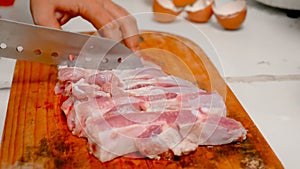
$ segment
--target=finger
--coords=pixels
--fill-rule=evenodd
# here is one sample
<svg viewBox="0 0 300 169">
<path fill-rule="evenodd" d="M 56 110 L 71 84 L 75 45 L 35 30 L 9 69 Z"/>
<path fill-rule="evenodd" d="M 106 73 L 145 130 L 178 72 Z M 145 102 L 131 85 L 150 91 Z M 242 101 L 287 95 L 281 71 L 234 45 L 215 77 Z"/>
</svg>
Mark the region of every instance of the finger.
<svg viewBox="0 0 300 169">
<path fill-rule="evenodd" d="M 130 15 L 126 15 L 128 16 L 120 17 L 116 20 L 119 22 L 125 44 L 134 51 L 138 50 L 139 48 L 139 38 L 137 25 L 135 19 Z"/>
<path fill-rule="evenodd" d="M 77 16 L 78 12 L 78 5 L 72 0 L 51 0 L 53 1 L 45 0 L 31 0 L 31 5 L 30 3 L 31 10 L 33 17 L 35 23 L 39 25 L 57 28 L 61 30 L 61 25 L 62 25 L 69 21 L 72 17 Z"/>
<path fill-rule="evenodd" d="M 123 8 L 117 5 L 110 1 L 108 3 L 107 1 L 107 6 L 106 8 L 109 13 L 115 18 L 120 25 L 120 29 L 121 29 L 124 40 L 126 45 L 130 48 L 135 51 L 139 49 L 139 42 L 138 29 L 137 24 L 135 18 L 131 15 Z"/>
<path fill-rule="evenodd" d="M 64 14 L 61 12 L 55 12 L 55 16 L 58 21 L 62 19 L 60 18 L 63 18 Z"/>
<path fill-rule="evenodd" d="M 139 35 L 138 28 L 137 28 L 135 20 L 133 20 L 131 16 L 126 16 L 126 17 L 119 19 L 118 18 L 119 25 L 120 23 L 120 28 L 122 32 L 124 40 L 124 41 L 126 45 L 127 46 L 134 51 L 140 50 L 139 49 Z"/>
<path fill-rule="evenodd" d="M 48 5 L 50 4 L 45 4 L 46 1 L 42 1 L 39 3 L 34 2 L 34 0 L 32 0 L 30 5 L 30 9 L 32 14 L 33 20 L 35 24 L 43 26 L 51 27 L 59 29 L 61 29 L 61 27 L 55 16 L 55 11 L 54 6 Z M 47 6 L 47 8 L 44 7 Z"/>
<path fill-rule="evenodd" d="M 120 31 L 119 27 L 120 27 L 118 23 L 114 21 L 109 23 L 108 23 L 105 25 L 100 28 L 102 29 L 98 29 L 99 34 L 104 37 L 110 38 L 119 42 L 123 40 L 121 31 Z"/>
<path fill-rule="evenodd" d="M 69 21 L 73 16 L 70 15 L 70 14 L 57 11 L 55 14 L 56 16 L 56 18 L 60 25 L 63 25 Z"/>
<path fill-rule="evenodd" d="M 97 7 L 94 3 L 82 2 L 80 8 L 79 12 L 80 11 L 79 15 L 80 15 L 85 19 L 91 22 L 95 28 L 99 30 L 99 33 L 105 37 L 107 37 L 113 39 L 117 41 L 121 41 L 122 39 L 122 34 L 121 32 L 119 23 L 115 21 L 115 19 L 104 9 L 103 4 L 99 3 L 95 3 L 97 4 Z"/>
<path fill-rule="evenodd" d="M 45 13 L 41 15 L 35 16 L 33 17 L 34 21 L 35 24 L 38 25 L 49 27 L 60 29 L 61 29 L 61 26 L 59 22 L 57 21 L 55 15 L 54 17 L 54 12 L 50 12 L 49 10 L 49 13 Z"/>
</svg>

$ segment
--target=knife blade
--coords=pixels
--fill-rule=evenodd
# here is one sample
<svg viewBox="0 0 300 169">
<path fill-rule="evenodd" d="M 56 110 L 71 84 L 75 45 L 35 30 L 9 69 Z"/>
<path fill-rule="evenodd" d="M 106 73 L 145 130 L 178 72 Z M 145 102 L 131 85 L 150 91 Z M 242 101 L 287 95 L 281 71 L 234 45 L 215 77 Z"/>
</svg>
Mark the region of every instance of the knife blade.
<svg viewBox="0 0 300 169">
<path fill-rule="evenodd" d="M 127 69 L 141 67 L 143 66 L 140 58 L 124 45 L 116 41 L 98 36 L 69 32 L 51 28 L 2 19 L 0 19 L 0 57 L 5 57 L 20 60 L 25 60 L 47 64 L 54 65 L 64 65 L 80 67 L 92 69 Z"/>
</svg>

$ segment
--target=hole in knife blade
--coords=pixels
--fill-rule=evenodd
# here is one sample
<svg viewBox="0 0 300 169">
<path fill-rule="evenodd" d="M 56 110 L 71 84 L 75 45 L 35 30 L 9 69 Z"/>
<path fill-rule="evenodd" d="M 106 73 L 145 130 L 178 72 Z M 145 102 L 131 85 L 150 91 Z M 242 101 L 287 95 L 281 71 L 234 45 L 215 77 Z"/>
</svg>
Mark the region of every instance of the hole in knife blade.
<svg viewBox="0 0 300 169">
<path fill-rule="evenodd" d="M 56 52 L 52 52 L 51 55 L 53 57 L 58 57 L 60 55 Z"/>
<path fill-rule="evenodd" d="M 38 56 L 42 54 L 41 50 L 40 49 L 36 49 L 35 51 L 34 49 L 34 54 Z"/>
<path fill-rule="evenodd" d="M 7 48 L 7 44 L 5 43 L 1 43 L 0 46 L 1 49 L 6 49 Z"/>
<path fill-rule="evenodd" d="M 70 61 L 76 60 L 75 59 L 75 55 L 70 54 L 68 58 Z"/>
<path fill-rule="evenodd" d="M 24 50 L 23 46 L 20 45 L 16 47 L 17 52 L 21 53 L 21 52 L 25 51 Z"/>
<path fill-rule="evenodd" d="M 121 57 L 116 60 L 120 63 L 122 62 L 122 58 Z"/>
</svg>

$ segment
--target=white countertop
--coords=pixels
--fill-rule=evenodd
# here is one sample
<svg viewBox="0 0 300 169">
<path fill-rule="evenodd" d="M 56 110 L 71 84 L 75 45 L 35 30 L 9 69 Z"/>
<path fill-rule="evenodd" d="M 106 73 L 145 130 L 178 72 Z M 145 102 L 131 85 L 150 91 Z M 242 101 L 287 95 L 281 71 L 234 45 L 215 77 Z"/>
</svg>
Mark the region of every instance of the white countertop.
<svg viewBox="0 0 300 169">
<path fill-rule="evenodd" d="M 245 109 L 251 117 L 283 164 L 286 168 L 291 169 L 298 168 L 298 164 L 300 147 L 300 135 L 298 134 L 300 129 L 300 24 L 300 18 L 296 19 L 292 19 L 287 17 L 284 11 L 266 6 L 254 1 L 247 1 L 247 5 L 248 11 L 246 20 L 241 29 L 234 31 L 225 31 L 218 25 L 214 17 L 206 24 L 193 24 L 208 37 L 218 52 L 220 65 L 226 81 Z M 2 135 L 3 128 L 9 95 L 9 88 L 12 77 L 15 62 L 2 58 L 0 61 L 0 88 L 4 86 L 4 89 L 0 89 L 0 135 Z M 32 22 L 29 12 L 28 0 L 16 0 L 14 8 L 8 8 L 0 7 L 0 15 L 9 18 L 25 22 Z M 151 12 L 151 6 L 152 0 L 133 0 L 129 1 L 121 0 L 114 0 L 134 15 L 140 15 L 144 12 Z M 92 26 L 80 18 L 76 18 L 66 25 L 63 29 L 71 31 L 89 31 L 94 30 Z M 197 40 L 197 34 L 193 34 L 192 40 Z M 178 27 L 184 31 L 185 27 Z M 138 20 L 141 26 L 143 21 Z"/>
</svg>

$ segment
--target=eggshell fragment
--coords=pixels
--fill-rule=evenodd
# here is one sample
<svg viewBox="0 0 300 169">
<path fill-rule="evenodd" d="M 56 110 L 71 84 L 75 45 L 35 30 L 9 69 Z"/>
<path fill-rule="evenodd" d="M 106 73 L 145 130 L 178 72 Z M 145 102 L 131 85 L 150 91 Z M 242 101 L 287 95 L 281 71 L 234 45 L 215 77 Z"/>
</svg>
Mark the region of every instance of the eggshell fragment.
<svg viewBox="0 0 300 169">
<path fill-rule="evenodd" d="M 154 0 L 153 3 L 153 7 L 154 17 L 156 21 L 161 22 L 167 23 L 169 22 L 173 22 L 176 18 L 176 16 L 180 14 L 183 11 L 176 8 L 177 7 L 173 4 L 172 0 Z"/>
<path fill-rule="evenodd" d="M 243 0 L 238 0 L 231 2 L 219 8 L 217 8 L 214 4 L 213 7 L 213 11 L 217 19 L 217 20 L 223 28 L 230 30 L 234 30 L 239 28 L 242 24 L 244 21 L 246 17 L 247 10 L 246 6 L 246 2 Z"/>
<path fill-rule="evenodd" d="M 196 2 L 196 0 L 173 0 L 174 5 L 177 7 L 183 7 L 187 5 L 190 5 Z"/>
<path fill-rule="evenodd" d="M 212 0 L 199 0 L 196 2 L 191 6 L 187 6 L 185 9 L 188 15 L 188 20 L 195 22 L 202 23 L 207 22 L 211 17 L 213 13 L 212 8 L 214 1 Z"/>
</svg>

